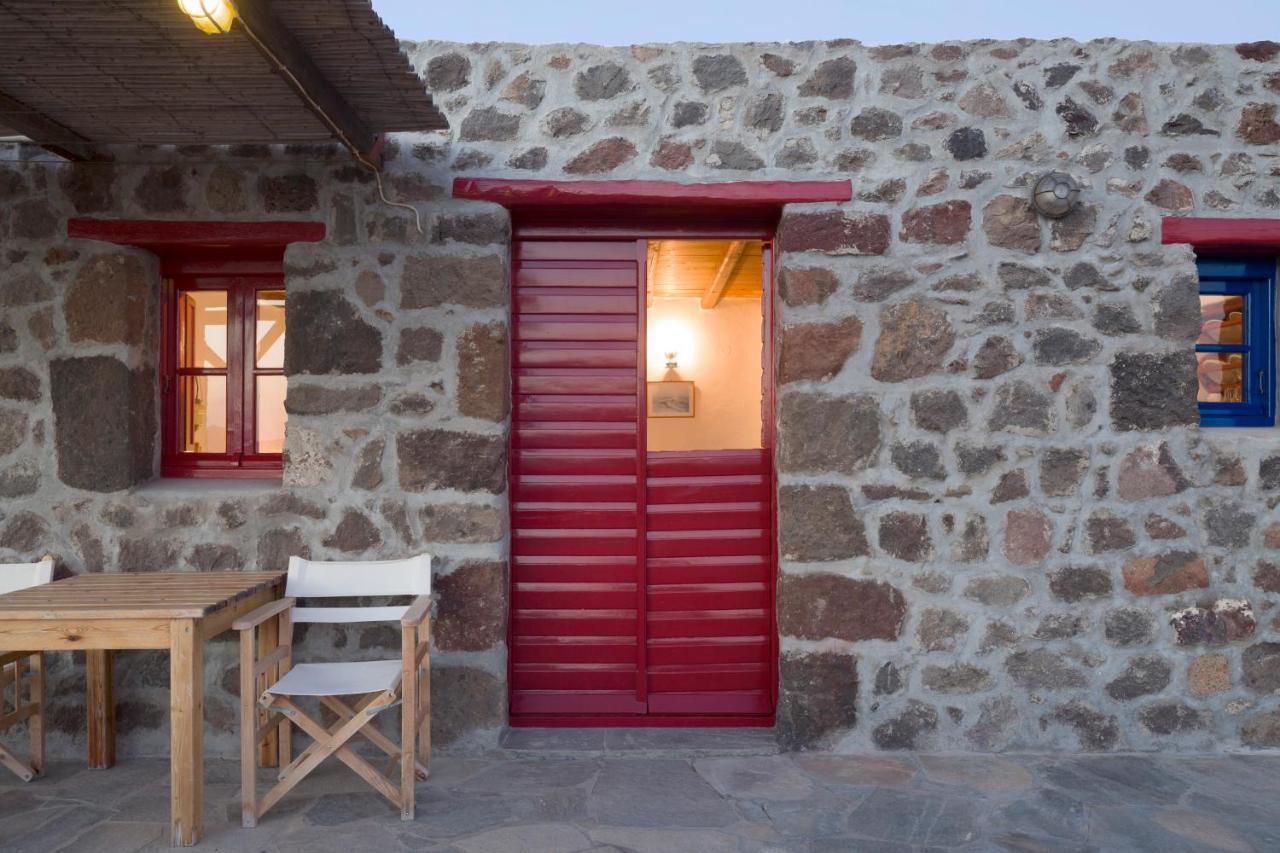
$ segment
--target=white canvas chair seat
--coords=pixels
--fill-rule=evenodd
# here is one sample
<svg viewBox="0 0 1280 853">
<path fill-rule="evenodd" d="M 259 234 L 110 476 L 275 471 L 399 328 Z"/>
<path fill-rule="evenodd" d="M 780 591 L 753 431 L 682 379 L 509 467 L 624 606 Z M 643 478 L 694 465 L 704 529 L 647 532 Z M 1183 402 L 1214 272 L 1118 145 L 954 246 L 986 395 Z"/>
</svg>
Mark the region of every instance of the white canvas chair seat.
<svg viewBox="0 0 1280 853">
<path fill-rule="evenodd" d="M 268 689 L 268 693 L 287 696 L 346 696 L 373 693 L 393 689 L 399 684 L 402 674 L 402 660 L 295 664 L 287 674 Z"/>
<path fill-rule="evenodd" d="M 326 758 L 336 757 L 400 809 L 403 820 L 414 817 L 415 782 L 426 777 L 430 750 L 430 661 L 429 656 L 430 556 L 398 560 L 355 562 L 318 562 L 291 557 L 284 599 L 264 606 L 232 624 L 241 634 L 240 675 L 241 705 L 242 823 L 249 828 Z M 298 622 L 341 624 L 395 622 L 399 627 L 401 658 L 351 662 L 293 663 L 292 626 Z M 410 606 L 311 606 L 312 599 L 415 596 Z M 349 745 L 359 735 L 387 755 L 393 768 L 390 779 Z M 400 740 L 398 744 L 378 729 L 377 720 L 384 710 L 400 707 Z M 280 767 L 279 781 L 259 799 L 255 769 L 258 764 Z M 296 727 L 314 741 L 291 761 L 292 728 Z M 304 698 L 317 700 L 326 718 L 295 702 Z"/>
<path fill-rule="evenodd" d="M 0 744 L 0 763 L 24 781 L 30 781 L 42 773 L 44 761 L 43 712 L 43 658 L 40 652 L 11 651 L 0 653 L 0 733 L 26 720 L 30 745 L 30 756 L 25 762 Z M 45 557 L 37 562 L 0 564 L 0 595 L 48 583 L 52 580 L 54 565 L 53 557 Z"/>
</svg>

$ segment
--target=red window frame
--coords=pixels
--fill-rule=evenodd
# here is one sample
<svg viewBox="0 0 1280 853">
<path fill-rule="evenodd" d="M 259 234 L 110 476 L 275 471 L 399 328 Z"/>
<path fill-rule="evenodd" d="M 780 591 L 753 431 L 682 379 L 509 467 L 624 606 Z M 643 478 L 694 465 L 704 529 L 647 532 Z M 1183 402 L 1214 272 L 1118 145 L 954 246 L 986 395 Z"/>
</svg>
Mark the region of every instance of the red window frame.
<svg viewBox="0 0 1280 853">
<path fill-rule="evenodd" d="M 163 282 L 161 378 L 162 432 L 161 476 L 168 477 L 281 478 L 283 471 L 282 453 L 257 453 L 257 411 L 256 386 L 259 376 L 284 376 L 283 368 L 261 368 L 256 365 L 256 300 L 261 291 L 284 291 L 283 273 L 267 269 L 256 270 L 244 260 L 219 262 L 210 258 L 194 270 L 189 268 L 167 269 Z M 185 368 L 178 365 L 180 318 L 179 298 L 182 293 L 200 290 L 227 292 L 227 360 L 225 368 Z M 182 376 L 226 375 L 226 453 L 182 452 L 181 381 Z"/>
<path fill-rule="evenodd" d="M 159 258 L 161 277 L 166 280 L 161 315 L 160 387 L 162 400 L 161 437 L 161 477 L 249 478 L 278 479 L 282 476 L 282 454 L 239 454 L 237 460 L 175 453 L 177 431 L 175 380 L 166 378 L 176 375 L 176 319 L 169 280 L 189 276 L 232 276 L 269 277 L 278 289 L 284 289 L 284 252 L 290 243 L 320 242 L 327 231 L 322 222 L 281 220 L 243 221 L 215 221 L 115 220 L 76 217 L 67 221 L 67 236 L 72 239 L 95 240 L 147 250 Z"/>
</svg>

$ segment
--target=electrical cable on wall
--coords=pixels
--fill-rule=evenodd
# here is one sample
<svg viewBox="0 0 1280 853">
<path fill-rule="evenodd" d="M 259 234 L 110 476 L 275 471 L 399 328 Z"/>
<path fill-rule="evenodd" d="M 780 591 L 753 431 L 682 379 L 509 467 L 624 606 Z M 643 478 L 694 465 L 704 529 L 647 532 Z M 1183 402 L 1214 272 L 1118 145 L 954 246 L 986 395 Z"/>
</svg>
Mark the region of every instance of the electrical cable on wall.
<svg viewBox="0 0 1280 853">
<path fill-rule="evenodd" d="M 348 149 L 359 163 L 373 172 L 379 196 L 382 202 L 390 206 L 406 209 L 413 212 L 417 233 L 424 233 L 419 212 L 417 208 L 409 204 L 393 201 L 387 197 L 384 189 L 381 170 L 376 164 L 369 160 L 349 138 L 343 130 L 311 96 L 301 82 L 267 45 L 260 40 L 253 30 L 237 12 L 236 16 L 242 29 L 260 51 L 276 66 L 276 70 L 288 78 L 295 89 L 317 115 L 322 119 L 332 132 Z"/>
</svg>

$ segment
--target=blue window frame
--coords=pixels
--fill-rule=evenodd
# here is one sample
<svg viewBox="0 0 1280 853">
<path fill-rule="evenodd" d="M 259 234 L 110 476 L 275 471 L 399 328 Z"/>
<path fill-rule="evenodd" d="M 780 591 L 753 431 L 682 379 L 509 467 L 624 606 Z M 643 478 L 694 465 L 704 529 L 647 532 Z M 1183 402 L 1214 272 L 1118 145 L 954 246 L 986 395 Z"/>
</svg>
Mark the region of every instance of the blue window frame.
<svg viewBox="0 0 1280 853">
<path fill-rule="evenodd" d="M 1201 331 L 1196 343 L 1198 394 L 1201 425 L 1208 427 L 1241 426 L 1273 426 L 1275 422 L 1275 364 L 1276 360 L 1275 305 L 1276 261 L 1272 259 L 1203 258 L 1199 260 Z"/>
</svg>

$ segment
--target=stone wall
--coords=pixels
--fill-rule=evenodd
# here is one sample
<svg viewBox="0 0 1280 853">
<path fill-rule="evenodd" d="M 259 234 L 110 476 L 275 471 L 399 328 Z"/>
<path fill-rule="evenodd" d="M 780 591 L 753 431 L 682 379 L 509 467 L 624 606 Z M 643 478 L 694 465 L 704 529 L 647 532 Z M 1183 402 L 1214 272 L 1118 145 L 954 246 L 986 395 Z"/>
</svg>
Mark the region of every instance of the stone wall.
<svg viewBox="0 0 1280 853">
<path fill-rule="evenodd" d="M 787 208 L 778 237 L 780 546 L 781 736 L 790 746 L 844 749 L 1216 749 L 1280 746 L 1280 646 L 1273 626 L 1280 583 L 1280 523 L 1273 522 L 1280 467 L 1275 430 L 1225 436 L 1198 430 L 1192 345 L 1198 326 L 1194 256 L 1187 246 L 1160 246 L 1160 218 L 1167 215 L 1275 216 L 1280 205 L 1280 44 L 1217 47 L 1115 42 L 989 42 L 877 47 L 834 41 L 783 45 L 548 46 L 420 44 L 412 56 L 455 128 L 447 164 L 456 173 L 513 177 L 699 180 L 852 178 L 853 203 Z M 1053 223 L 1035 216 L 1027 202 L 1032 182 L 1052 168 L 1069 172 L 1085 186 L 1078 210 Z"/>
<path fill-rule="evenodd" d="M 427 550 L 440 556 L 435 689 L 438 739 L 462 746 L 488 743 L 505 710 L 507 215 L 496 207 L 447 199 L 453 174 L 517 177 L 701 180 L 852 178 L 855 202 L 786 209 L 779 233 L 778 295 L 781 386 L 777 416 L 781 517 L 779 734 L 790 747 L 964 749 L 1219 749 L 1280 746 L 1280 640 L 1273 625 L 1280 586 L 1279 457 L 1272 430 L 1226 435 L 1197 429 L 1192 346 L 1197 323 L 1195 257 L 1187 247 L 1159 245 L 1162 215 L 1274 216 L 1280 205 L 1280 45 L 1178 46 L 1112 42 L 995 42 L 870 48 L 841 41 L 790 45 L 552 46 L 418 44 L 411 54 L 454 129 L 447 134 L 399 135 L 392 142 L 386 191 L 423 212 L 422 235 L 407 212 L 380 204 L 368 176 L 331 148 L 123 150 L 117 167 L 49 165 L 18 148 L 0 172 L 0 557 L 56 552 L 68 571 L 282 567 L 288 554 L 377 557 Z M 289 412 L 285 486 L 233 487 L 146 482 L 154 470 L 155 264 L 145 253 L 64 238 L 69 215 L 141 218 L 324 219 L 328 238 L 287 252 Z M 164 656 L 122 655 L 118 692 L 125 750 L 164 753 Z M 52 655 L 54 751 L 77 752 L 83 735 L 79 660 Z M 209 650 L 211 748 L 234 754 L 234 646 L 222 641 Z M 1054 224 L 1033 216 L 1026 202 L 1031 181 L 1049 169 L 1068 170 L 1086 186 L 1079 210 Z M 311 631 L 302 639 L 320 655 L 358 656 L 394 643 L 387 630 Z M 116 438 L 94 447 L 88 425 L 98 420 Z M 76 409 L 90 386 L 97 420 Z"/>
<path fill-rule="evenodd" d="M 506 582 L 505 425 L 508 415 L 506 213 L 454 213 L 444 198 L 443 179 L 405 150 L 391 156 L 414 164 L 392 175 L 387 192 L 414 203 L 423 215 L 420 235 L 410 213 L 380 204 L 370 177 L 339 150 L 324 147 L 119 150 L 116 166 L 52 164 L 43 152 L 11 146 L 0 158 L 0 560 L 57 554 L 61 572 L 284 569 L 291 553 L 321 558 L 389 558 L 427 551 L 434 555 L 439 606 L 434 631 L 435 735 L 447 749 L 489 744 L 505 717 L 505 594 Z M 328 226 L 324 243 L 291 246 L 286 255 L 288 422 L 284 484 L 157 480 L 158 263 L 148 252 L 66 238 L 65 220 L 78 215 L 115 218 L 321 220 Z M 116 682 L 122 754 L 165 754 L 167 741 L 167 654 L 119 653 Z M 227 633 L 206 651 L 208 752 L 236 755 L 237 638 Z M 78 757 L 84 746 L 82 655 L 50 654 L 51 754 Z M 397 633 L 382 626 L 298 629 L 300 648 L 317 659 L 366 658 L 400 648 Z"/>
</svg>

